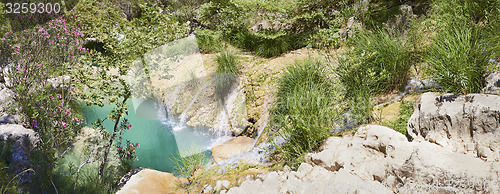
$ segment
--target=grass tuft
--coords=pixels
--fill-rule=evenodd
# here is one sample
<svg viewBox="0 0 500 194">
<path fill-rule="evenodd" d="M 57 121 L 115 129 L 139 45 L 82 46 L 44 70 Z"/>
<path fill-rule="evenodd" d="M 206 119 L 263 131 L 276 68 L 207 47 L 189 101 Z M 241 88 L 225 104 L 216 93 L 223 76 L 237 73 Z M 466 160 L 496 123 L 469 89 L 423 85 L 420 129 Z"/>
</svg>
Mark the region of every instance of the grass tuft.
<svg viewBox="0 0 500 194">
<path fill-rule="evenodd" d="M 293 167 L 297 167 L 303 159 L 303 155 L 317 149 L 330 134 L 330 130 L 333 124 L 333 120 L 339 112 L 335 107 L 335 99 L 334 86 L 328 78 L 323 75 L 322 64 L 319 60 L 309 58 L 302 61 L 298 61 L 292 66 L 287 69 L 279 80 L 279 86 L 275 108 L 271 109 L 272 116 L 273 132 L 284 138 L 287 141 L 281 145 L 277 145 L 273 155 L 274 159 L 283 160 L 285 164 Z"/>
<path fill-rule="evenodd" d="M 239 67 L 238 57 L 230 51 L 222 51 L 216 58 L 217 65 L 216 72 L 212 77 L 212 83 L 214 87 L 215 94 L 217 99 L 222 100 L 227 96 L 231 89 L 231 88 L 236 81 Z"/>
<path fill-rule="evenodd" d="M 479 29 L 463 24 L 465 25 L 451 25 L 446 29 L 442 30 L 437 36 L 433 38 L 433 43 L 428 49 L 425 60 L 429 65 L 428 71 L 433 75 L 433 79 L 442 86 L 444 91 L 463 94 L 479 92 L 481 91 L 485 83 L 484 75 L 489 64 L 489 59 L 492 55 L 491 51 L 481 39 L 482 35 Z"/>
</svg>

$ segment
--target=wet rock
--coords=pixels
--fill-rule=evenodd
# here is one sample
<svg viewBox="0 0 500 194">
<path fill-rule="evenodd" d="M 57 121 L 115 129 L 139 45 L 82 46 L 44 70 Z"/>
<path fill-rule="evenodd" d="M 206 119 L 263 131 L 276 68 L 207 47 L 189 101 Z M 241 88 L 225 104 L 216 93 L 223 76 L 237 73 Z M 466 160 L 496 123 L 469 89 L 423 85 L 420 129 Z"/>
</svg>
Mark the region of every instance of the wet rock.
<svg viewBox="0 0 500 194">
<path fill-rule="evenodd" d="M 425 93 L 421 97 L 415 110 L 408 123 L 408 134 L 414 141 L 428 141 L 444 147 L 450 148 L 454 151 L 461 153 L 469 153 L 488 161 L 500 161 L 500 96 L 496 95 L 478 94 L 461 95 L 429 93 Z"/>
<path fill-rule="evenodd" d="M 239 136 L 227 142 L 217 145 L 212 148 L 212 155 L 215 162 L 218 163 L 222 162 L 222 161 L 227 159 L 238 154 L 248 151 L 252 148 L 254 140 L 254 139 L 244 136 Z"/>
</svg>

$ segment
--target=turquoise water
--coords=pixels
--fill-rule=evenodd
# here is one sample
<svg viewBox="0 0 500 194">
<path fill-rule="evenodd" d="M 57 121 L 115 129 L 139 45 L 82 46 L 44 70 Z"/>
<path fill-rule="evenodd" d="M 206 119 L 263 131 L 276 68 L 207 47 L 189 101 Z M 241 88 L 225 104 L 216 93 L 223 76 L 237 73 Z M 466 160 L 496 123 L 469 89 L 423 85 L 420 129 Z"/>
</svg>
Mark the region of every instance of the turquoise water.
<svg viewBox="0 0 500 194">
<path fill-rule="evenodd" d="M 173 156 L 180 156 L 185 157 L 192 154 L 203 152 L 207 157 L 211 157 L 210 150 L 217 137 L 206 129 L 188 127 L 176 120 L 171 115 L 170 118 L 164 109 L 156 105 L 155 101 L 151 100 L 147 100 L 134 108 L 133 100 L 128 100 L 127 105 L 129 106 L 127 118 L 133 127 L 125 131 L 122 135 L 123 141 L 129 140 L 133 143 L 140 143 L 140 148 L 136 150 L 136 154 L 139 159 L 135 164 L 135 167 L 147 167 L 166 172 L 174 172 Z M 82 106 L 82 112 L 88 124 L 109 114 L 114 106 L 108 105 L 103 107 L 95 106 Z M 114 123 L 108 120 L 103 123 L 106 130 L 110 132 L 113 130 Z"/>
</svg>

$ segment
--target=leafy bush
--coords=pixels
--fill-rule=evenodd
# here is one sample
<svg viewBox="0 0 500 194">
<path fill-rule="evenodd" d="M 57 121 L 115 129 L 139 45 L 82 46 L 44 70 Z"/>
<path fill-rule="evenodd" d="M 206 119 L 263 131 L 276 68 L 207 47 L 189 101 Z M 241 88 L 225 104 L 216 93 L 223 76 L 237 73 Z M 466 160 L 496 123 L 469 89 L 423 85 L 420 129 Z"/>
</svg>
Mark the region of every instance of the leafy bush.
<svg viewBox="0 0 500 194">
<path fill-rule="evenodd" d="M 135 149 L 140 148 L 140 144 L 139 143 L 133 144 L 128 140 L 126 140 L 126 142 L 122 147 L 121 145 L 117 148 L 120 161 L 120 167 L 122 168 L 122 172 L 128 172 L 132 170 L 132 167 L 134 162 L 139 160 L 139 159 L 136 155 Z M 130 127 L 132 126 L 127 123 L 124 123 L 128 129 Z"/>
<path fill-rule="evenodd" d="M 477 92 L 481 91 L 485 83 L 484 73 L 485 73 L 489 64 L 489 59 L 491 56 L 491 49 L 488 48 L 481 38 L 483 35 L 480 30 L 471 26 L 466 24 L 460 25 L 451 25 L 434 37 L 432 44 L 428 49 L 425 60 L 431 67 L 427 70 L 434 75 L 434 80 L 442 86 L 444 91 L 464 94 Z"/>
<path fill-rule="evenodd" d="M 339 112 L 335 107 L 334 100 L 335 96 L 333 84 L 322 73 L 322 65 L 320 61 L 310 58 L 303 61 L 299 61 L 287 69 L 279 80 L 279 86 L 275 106 L 272 110 L 272 130 L 286 140 L 284 144 L 276 147 L 274 153 L 274 157 L 282 160 L 288 165 L 296 167 L 303 158 L 303 154 L 318 149 L 322 142 L 330 133 L 335 117 Z"/>
<path fill-rule="evenodd" d="M 277 56 L 287 51 L 291 50 L 292 46 L 290 43 L 292 40 L 290 37 L 285 34 L 277 34 L 279 35 L 274 35 L 260 36 L 257 42 L 255 50 L 255 55 L 263 57 L 272 57 Z"/>
<path fill-rule="evenodd" d="M 226 35 L 226 31 L 230 31 L 234 29 L 244 29 L 249 24 L 245 20 L 247 15 L 250 13 L 249 10 L 244 7 L 239 6 L 230 0 L 218 0 L 214 1 L 211 1 L 202 5 L 199 10 L 197 17 L 197 19 L 201 24 L 209 29 L 221 31 Z"/>
<path fill-rule="evenodd" d="M 196 32 L 196 37 L 198 45 L 199 48 L 201 52 L 207 53 L 211 53 L 220 51 L 223 43 L 222 38 L 219 32 L 209 30 L 205 29 L 198 29 Z"/>
<path fill-rule="evenodd" d="M 215 1 L 203 4 L 198 15 L 198 19 L 204 27 L 220 32 L 224 40 L 237 47 L 249 51 L 254 51 L 256 56 L 269 57 L 274 57 L 290 50 L 299 48 L 305 46 L 305 39 L 303 34 L 294 31 L 290 32 L 281 31 L 277 32 L 265 30 L 256 33 L 252 32 L 248 29 L 250 22 L 248 18 L 252 17 L 255 18 L 260 16 L 251 15 L 256 13 L 253 7 L 245 3 L 237 4 L 231 1 L 223 0 L 221 1 Z"/>
<path fill-rule="evenodd" d="M 462 23 L 464 22 L 469 23 L 474 23 L 476 24 L 480 22 L 490 20 L 497 15 L 500 4 L 499 0 L 434 0 L 432 3 L 436 5 L 435 8 L 435 12 L 434 16 L 439 20 L 441 24 L 450 26 Z"/>
</svg>

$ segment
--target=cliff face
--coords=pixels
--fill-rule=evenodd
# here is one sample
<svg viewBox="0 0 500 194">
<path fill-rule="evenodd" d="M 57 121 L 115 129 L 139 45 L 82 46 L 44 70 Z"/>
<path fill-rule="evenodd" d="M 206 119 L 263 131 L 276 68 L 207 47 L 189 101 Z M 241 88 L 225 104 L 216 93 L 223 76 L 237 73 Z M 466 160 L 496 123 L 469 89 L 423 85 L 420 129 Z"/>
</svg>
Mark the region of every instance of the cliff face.
<svg viewBox="0 0 500 194">
<path fill-rule="evenodd" d="M 210 55 L 193 54 L 178 63 L 172 65 L 169 74 L 173 76 L 168 79 L 161 79 L 159 77 L 152 77 L 152 83 L 155 93 L 163 102 L 168 112 L 182 122 L 184 122 L 188 125 L 194 127 L 207 127 L 212 131 L 235 136 L 240 135 L 247 126 L 245 94 L 239 78 L 233 83 L 229 85 L 229 94 L 222 100 L 216 98 L 214 94 L 214 68 L 206 63 L 211 60 Z"/>
<path fill-rule="evenodd" d="M 160 99 L 170 115 L 192 127 L 205 127 L 212 131 L 235 136 L 240 134 L 247 126 L 245 96 L 241 80 L 235 75 L 231 75 L 236 79 L 231 83 L 224 83 L 224 87 L 229 92 L 221 99 L 215 98 L 215 68 L 216 64 L 213 63 L 213 55 L 203 55 L 199 53 L 194 36 L 190 36 L 173 42 L 157 48 L 145 54 L 143 58 L 138 59 L 131 65 L 128 75 L 128 81 L 131 86 L 132 97 L 136 99 L 147 99 L 151 98 Z"/>
</svg>

